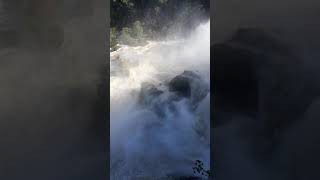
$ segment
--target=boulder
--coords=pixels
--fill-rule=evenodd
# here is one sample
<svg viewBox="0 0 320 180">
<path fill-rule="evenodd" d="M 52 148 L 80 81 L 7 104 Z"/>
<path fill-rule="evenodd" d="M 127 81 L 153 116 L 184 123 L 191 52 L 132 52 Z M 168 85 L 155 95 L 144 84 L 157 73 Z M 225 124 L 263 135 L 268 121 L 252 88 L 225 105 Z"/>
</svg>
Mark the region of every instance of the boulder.
<svg viewBox="0 0 320 180">
<path fill-rule="evenodd" d="M 166 86 L 161 85 L 157 86 L 151 83 L 142 83 L 140 91 L 138 97 L 138 104 L 143 106 L 147 106 L 151 110 L 157 114 L 158 116 L 163 117 L 166 115 L 166 111 L 171 111 L 169 112 L 175 113 L 178 107 L 176 106 L 175 102 L 179 101 L 185 98 L 187 103 L 188 107 L 191 111 L 195 110 L 199 103 L 206 97 L 209 92 L 209 86 L 197 73 L 190 71 L 184 71 L 182 74 L 178 75 L 171 80 Z"/>
<path fill-rule="evenodd" d="M 192 71 L 184 71 L 183 73 L 175 77 L 170 81 L 168 85 L 169 89 L 170 92 L 174 92 L 175 93 L 179 96 L 185 98 L 189 98 L 191 101 L 192 105 L 197 105 L 200 101 L 206 97 L 209 92 L 209 85 L 196 73 Z"/>
<path fill-rule="evenodd" d="M 163 93 L 163 91 L 159 90 L 156 86 L 151 83 L 145 83 L 147 82 L 143 83 L 142 83 L 140 92 L 139 97 L 139 103 L 145 105 L 151 103 L 151 101 Z"/>
</svg>

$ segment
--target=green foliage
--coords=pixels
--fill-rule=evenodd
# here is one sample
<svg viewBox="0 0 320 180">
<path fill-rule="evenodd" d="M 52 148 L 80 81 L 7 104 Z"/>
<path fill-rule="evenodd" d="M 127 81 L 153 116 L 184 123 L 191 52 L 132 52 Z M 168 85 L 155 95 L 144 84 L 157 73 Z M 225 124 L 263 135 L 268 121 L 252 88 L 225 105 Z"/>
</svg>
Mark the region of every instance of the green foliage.
<svg viewBox="0 0 320 180">
<path fill-rule="evenodd" d="M 110 30 L 110 46 L 111 48 L 115 48 L 115 47 L 118 43 L 122 44 L 131 45 L 142 45 L 144 42 L 147 36 L 147 35 L 144 31 L 144 29 L 142 23 L 139 21 L 135 21 L 130 28 L 128 27 L 123 27 L 119 33 L 116 27 L 112 27 Z"/>
<path fill-rule="evenodd" d="M 135 21 L 133 24 L 131 32 L 133 38 L 140 39 L 144 39 L 145 37 L 144 30 L 140 21 Z"/>
<path fill-rule="evenodd" d="M 144 29 L 140 21 L 137 21 L 133 23 L 132 27 L 126 27 L 122 28 L 121 33 L 120 31 L 120 35 L 118 38 L 118 39 L 121 44 L 134 45 L 132 46 L 138 45 L 142 45 L 144 42 L 147 36 L 144 32 Z"/>
<path fill-rule="evenodd" d="M 125 28 L 122 28 L 119 38 L 119 42 L 122 44 L 127 44 L 129 45 L 134 44 L 134 40 L 131 36 L 131 29 L 127 27 L 123 27 Z"/>
<path fill-rule="evenodd" d="M 127 24 L 135 17 L 135 14 L 134 1 L 130 0 L 113 0 L 111 3 L 111 27 L 116 27 L 120 28 L 125 26 Z"/>
<path fill-rule="evenodd" d="M 118 44 L 117 39 L 117 29 L 114 27 L 110 29 L 110 47 L 113 48 Z"/>
<path fill-rule="evenodd" d="M 161 37 L 171 32 L 176 32 L 180 29 L 191 29 L 191 21 L 192 17 L 197 15 L 200 9 L 209 12 L 209 0 L 138 0 L 111 0 L 111 22 L 112 32 L 110 32 L 110 46 L 112 47 L 119 43 L 131 45 L 139 45 L 143 43 L 146 38 L 154 38 Z"/>
<path fill-rule="evenodd" d="M 131 26 L 133 22 L 138 21 L 147 22 L 146 27 L 151 28 L 154 30 L 159 30 L 159 28 L 174 20 L 175 16 L 181 14 L 181 8 L 184 8 L 187 3 L 191 7 L 195 7 L 196 5 L 200 5 L 202 9 L 209 13 L 210 4 L 210 0 L 112 0 L 111 3 L 111 27 L 115 27 L 119 28 Z M 192 16 L 193 11 L 191 14 L 187 14 L 185 17 Z"/>
</svg>

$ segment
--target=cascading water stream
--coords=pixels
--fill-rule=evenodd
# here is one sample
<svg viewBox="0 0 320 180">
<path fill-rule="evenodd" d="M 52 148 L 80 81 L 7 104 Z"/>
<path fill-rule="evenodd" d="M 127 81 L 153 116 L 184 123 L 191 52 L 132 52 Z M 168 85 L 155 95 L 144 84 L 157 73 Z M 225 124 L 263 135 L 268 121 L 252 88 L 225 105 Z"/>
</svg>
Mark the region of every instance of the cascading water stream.
<svg viewBox="0 0 320 180">
<path fill-rule="evenodd" d="M 111 106 L 110 113 L 111 120 L 110 124 L 111 172 L 111 179 L 132 179 L 149 177 L 158 178 L 168 176 L 194 176 L 193 165 L 196 160 L 201 160 L 209 170 L 210 158 L 210 43 L 210 20 L 195 29 L 188 38 L 170 41 L 150 41 L 144 46 L 133 47 L 122 44 L 119 49 L 110 53 L 110 102 Z"/>
</svg>

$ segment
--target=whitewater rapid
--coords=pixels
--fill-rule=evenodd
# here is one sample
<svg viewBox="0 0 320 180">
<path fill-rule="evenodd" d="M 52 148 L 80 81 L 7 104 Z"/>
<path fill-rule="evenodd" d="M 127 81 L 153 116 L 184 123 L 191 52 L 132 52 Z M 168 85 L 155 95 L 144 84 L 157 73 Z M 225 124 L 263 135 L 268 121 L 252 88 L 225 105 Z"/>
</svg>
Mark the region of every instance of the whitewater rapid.
<svg viewBox="0 0 320 180">
<path fill-rule="evenodd" d="M 172 95 L 167 86 L 168 82 L 185 71 L 195 72 L 201 80 L 200 89 L 210 88 L 210 21 L 202 24 L 193 31 L 188 38 L 162 41 L 150 41 L 144 46 L 133 47 L 121 44 L 119 49 L 110 53 L 110 141 L 111 159 L 110 163 L 112 180 L 148 178 L 156 179 L 167 175 L 180 176 L 195 176 L 192 168 L 195 161 L 200 159 L 204 164 L 205 168 L 210 169 L 210 91 L 196 103 L 195 109 L 190 110 L 190 104 L 194 102 L 187 98 L 183 98 L 174 101 L 170 99 Z M 142 90 L 145 83 L 152 84 L 160 92 L 158 96 L 143 97 Z M 140 102 L 141 98 L 148 99 L 148 104 L 144 106 Z M 161 111 L 161 115 L 156 113 Z"/>
</svg>

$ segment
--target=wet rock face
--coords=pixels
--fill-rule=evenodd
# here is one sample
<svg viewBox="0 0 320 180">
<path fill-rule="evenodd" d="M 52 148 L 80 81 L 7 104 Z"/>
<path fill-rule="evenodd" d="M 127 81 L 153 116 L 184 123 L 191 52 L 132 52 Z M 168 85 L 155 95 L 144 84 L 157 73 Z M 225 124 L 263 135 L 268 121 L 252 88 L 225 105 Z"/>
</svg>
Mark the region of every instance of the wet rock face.
<svg viewBox="0 0 320 180">
<path fill-rule="evenodd" d="M 169 81 L 169 83 L 165 85 L 161 85 L 157 86 L 151 83 L 143 83 L 141 87 L 138 99 L 138 103 L 143 106 L 147 106 L 151 109 L 158 115 L 162 117 L 165 115 L 165 111 L 168 110 L 175 112 L 177 107 L 173 104 L 184 99 L 185 99 L 190 108 L 191 111 L 195 109 L 202 100 L 206 97 L 209 92 L 209 85 L 196 73 L 192 71 L 184 71 L 182 74 L 178 75 Z"/>
<path fill-rule="evenodd" d="M 169 90 L 170 92 L 174 92 L 179 96 L 187 98 L 189 98 L 193 104 L 196 104 L 200 102 L 209 92 L 209 85 L 196 73 L 192 71 L 184 71 L 183 73 L 177 76 L 170 81 L 168 87 L 169 85 Z"/>
<path fill-rule="evenodd" d="M 190 98 L 191 94 L 190 79 L 188 79 L 188 77 L 181 75 L 178 76 L 174 78 L 174 79 L 170 81 L 169 85 L 169 89 L 171 92 L 175 92 L 179 95 L 183 97 Z"/>
<path fill-rule="evenodd" d="M 139 97 L 139 103 L 142 104 L 149 104 L 153 99 L 158 97 L 159 96 L 164 92 L 156 88 L 156 86 L 150 83 L 143 83 L 141 87 L 141 91 Z"/>
</svg>

